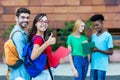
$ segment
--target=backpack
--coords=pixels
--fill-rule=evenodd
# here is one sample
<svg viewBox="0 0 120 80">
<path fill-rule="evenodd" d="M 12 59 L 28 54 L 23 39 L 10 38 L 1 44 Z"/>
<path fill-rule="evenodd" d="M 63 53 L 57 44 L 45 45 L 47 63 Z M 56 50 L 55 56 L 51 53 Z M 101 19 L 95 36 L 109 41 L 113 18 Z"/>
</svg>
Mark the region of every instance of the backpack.
<svg viewBox="0 0 120 80">
<path fill-rule="evenodd" d="M 7 65 L 12 68 L 15 69 L 19 67 L 19 65 L 20 67 L 23 62 L 23 60 L 19 58 L 19 56 L 15 45 L 13 39 L 14 34 L 17 32 L 21 32 L 22 34 L 22 32 L 18 30 L 14 32 L 13 33 L 11 36 L 12 37 L 8 39 L 4 44 L 5 60 Z"/>
<path fill-rule="evenodd" d="M 35 77 L 41 73 L 45 68 L 47 61 L 47 57 L 45 51 L 37 58 L 35 60 L 31 60 L 31 58 L 30 58 L 34 44 L 33 45 L 34 40 L 38 37 L 41 37 L 43 42 L 44 42 L 42 37 L 40 36 L 34 36 L 32 40 L 27 43 L 24 47 L 22 56 L 24 57 L 24 62 L 23 63 L 27 72 L 28 72 L 31 77 Z"/>
</svg>

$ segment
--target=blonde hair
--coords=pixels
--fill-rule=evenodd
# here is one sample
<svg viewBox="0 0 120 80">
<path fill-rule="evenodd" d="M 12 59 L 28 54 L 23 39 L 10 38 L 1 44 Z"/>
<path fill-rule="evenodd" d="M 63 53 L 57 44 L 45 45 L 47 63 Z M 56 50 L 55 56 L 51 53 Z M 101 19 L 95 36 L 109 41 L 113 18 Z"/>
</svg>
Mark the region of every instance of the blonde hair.
<svg viewBox="0 0 120 80">
<path fill-rule="evenodd" d="M 77 19 L 79 20 L 76 20 L 74 26 L 72 34 L 74 34 L 78 33 L 80 26 L 81 24 L 82 26 L 83 21 L 81 19 Z"/>
</svg>

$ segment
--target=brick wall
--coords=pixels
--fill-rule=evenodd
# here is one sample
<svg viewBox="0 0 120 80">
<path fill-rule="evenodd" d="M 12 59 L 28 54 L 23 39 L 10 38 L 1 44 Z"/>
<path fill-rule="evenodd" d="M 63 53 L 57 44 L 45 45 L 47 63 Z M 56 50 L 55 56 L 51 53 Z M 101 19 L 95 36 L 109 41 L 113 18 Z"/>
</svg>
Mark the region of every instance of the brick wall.
<svg viewBox="0 0 120 80">
<path fill-rule="evenodd" d="M 34 17 L 37 13 L 43 12 L 47 13 L 50 22 L 50 26 L 54 28 L 60 28 L 64 26 L 64 21 L 69 21 L 78 19 L 78 18 L 86 20 L 90 16 L 95 13 L 102 13 L 105 17 L 105 27 L 108 28 L 120 28 L 119 21 L 120 23 L 120 0 L 1 0 L 0 3 L 0 46 L 2 46 L 0 52 L 1 53 L 2 53 L 4 40 L 2 38 L 2 32 L 7 28 L 9 24 L 11 24 L 15 23 L 15 21 L 14 19 L 16 10 L 20 7 L 25 7 L 30 9 L 32 13 L 30 19 L 31 23 Z"/>
</svg>

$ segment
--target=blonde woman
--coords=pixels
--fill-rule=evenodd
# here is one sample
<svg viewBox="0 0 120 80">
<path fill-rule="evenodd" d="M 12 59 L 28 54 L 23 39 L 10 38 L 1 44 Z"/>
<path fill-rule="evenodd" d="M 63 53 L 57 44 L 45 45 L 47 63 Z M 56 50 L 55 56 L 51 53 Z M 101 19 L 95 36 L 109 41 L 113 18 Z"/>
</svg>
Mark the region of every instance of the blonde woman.
<svg viewBox="0 0 120 80">
<path fill-rule="evenodd" d="M 73 32 L 69 35 L 67 40 L 68 48 L 69 49 L 71 50 L 71 54 L 69 55 L 70 59 L 70 62 L 74 76 L 74 80 L 85 80 L 88 69 L 89 62 L 88 61 L 88 56 L 87 55 L 83 53 L 82 47 L 82 43 L 87 42 L 88 42 L 88 37 L 84 35 L 85 24 L 82 20 L 78 19 L 78 21 L 77 19 L 74 25 Z"/>
</svg>

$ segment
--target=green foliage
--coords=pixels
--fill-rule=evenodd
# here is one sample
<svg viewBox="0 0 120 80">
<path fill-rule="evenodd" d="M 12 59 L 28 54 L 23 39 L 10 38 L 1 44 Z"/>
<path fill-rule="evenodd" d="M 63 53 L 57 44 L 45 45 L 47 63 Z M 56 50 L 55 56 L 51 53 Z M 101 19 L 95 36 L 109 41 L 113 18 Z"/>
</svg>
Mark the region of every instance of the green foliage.
<svg viewBox="0 0 120 80">
<path fill-rule="evenodd" d="M 72 22 L 66 22 L 64 23 L 65 27 L 60 29 L 58 32 L 58 35 L 62 36 L 66 36 L 69 35 L 72 31 L 74 25 L 74 21 L 70 21 Z"/>
<path fill-rule="evenodd" d="M 85 25 L 86 29 L 91 29 L 93 26 L 93 22 L 90 21 L 90 19 L 88 19 L 85 21 Z"/>
<path fill-rule="evenodd" d="M 48 28 L 45 32 L 45 39 L 47 40 L 50 35 L 51 32 L 53 32 L 53 29 L 49 27 Z"/>
<path fill-rule="evenodd" d="M 64 23 L 65 27 L 60 29 L 59 30 L 57 34 L 58 34 L 58 38 L 59 42 L 57 44 L 57 46 L 63 45 L 61 46 L 67 47 L 66 40 L 67 40 L 67 36 L 72 33 L 73 27 L 75 22 L 73 21 L 67 22 L 67 21 Z"/>
<path fill-rule="evenodd" d="M 60 36 L 60 41 L 66 41 L 68 35 L 72 32 L 74 24 L 74 21 L 70 21 L 72 22 L 66 22 L 64 23 L 65 27 L 60 29 L 58 32 L 59 38 Z"/>
<path fill-rule="evenodd" d="M 56 44 L 52 45 L 52 50 L 55 51 L 61 46 L 67 47 L 66 46 L 68 45 L 64 43 L 66 42 L 62 43 L 64 42 L 57 42 Z"/>
<path fill-rule="evenodd" d="M 113 49 L 115 49 L 120 50 L 120 46 L 115 45 Z"/>
<path fill-rule="evenodd" d="M 0 53 L 0 60 L 2 58 L 3 54 L 4 53 Z"/>
<path fill-rule="evenodd" d="M 10 24 L 12 25 L 9 25 L 7 29 L 3 32 L 2 37 L 4 38 L 8 38 L 9 34 L 10 34 L 14 26 L 14 24 Z"/>
</svg>

